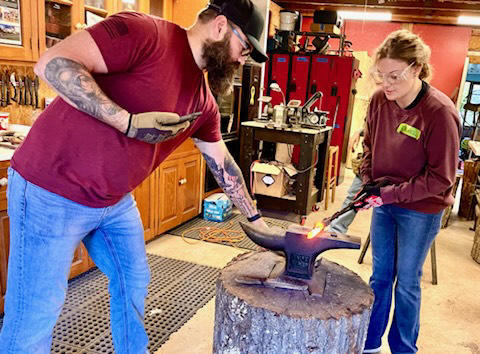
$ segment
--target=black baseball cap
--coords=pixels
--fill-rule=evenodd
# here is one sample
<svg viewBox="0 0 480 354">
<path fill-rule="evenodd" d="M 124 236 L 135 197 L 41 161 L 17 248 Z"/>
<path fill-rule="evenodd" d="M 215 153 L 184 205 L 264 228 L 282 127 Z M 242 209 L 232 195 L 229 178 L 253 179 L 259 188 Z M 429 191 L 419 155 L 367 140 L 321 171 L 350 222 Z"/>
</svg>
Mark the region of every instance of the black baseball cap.
<svg viewBox="0 0 480 354">
<path fill-rule="evenodd" d="M 259 42 L 264 28 L 264 20 L 258 8 L 249 0 L 211 0 L 207 8 L 212 9 L 223 15 L 239 27 L 246 36 L 253 47 L 251 55 L 252 59 L 260 63 L 265 62 L 268 58 L 261 46 Z"/>
</svg>

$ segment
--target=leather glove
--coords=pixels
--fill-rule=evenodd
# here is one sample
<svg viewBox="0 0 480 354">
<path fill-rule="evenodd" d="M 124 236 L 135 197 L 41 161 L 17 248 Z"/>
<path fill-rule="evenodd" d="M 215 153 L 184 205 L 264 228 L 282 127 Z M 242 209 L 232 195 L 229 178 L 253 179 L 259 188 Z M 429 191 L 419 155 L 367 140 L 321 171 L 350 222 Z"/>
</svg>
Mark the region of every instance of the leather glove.
<svg viewBox="0 0 480 354">
<path fill-rule="evenodd" d="M 180 118 L 178 114 L 170 112 L 144 112 L 146 113 L 130 114 L 129 125 L 127 130 L 125 133 L 128 137 L 149 143 L 154 144 L 168 140 L 175 137 L 180 133 L 187 129 L 190 123 L 187 121 L 179 123 Z"/>
<path fill-rule="evenodd" d="M 383 201 L 381 195 L 380 186 L 377 184 L 367 184 L 363 186 L 361 191 L 357 194 L 359 197 L 362 196 L 362 199 L 355 204 L 355 209 L 362 209 L 366 210 L 372 207 L 377 207 L 383 205 Z"/>
</svg>

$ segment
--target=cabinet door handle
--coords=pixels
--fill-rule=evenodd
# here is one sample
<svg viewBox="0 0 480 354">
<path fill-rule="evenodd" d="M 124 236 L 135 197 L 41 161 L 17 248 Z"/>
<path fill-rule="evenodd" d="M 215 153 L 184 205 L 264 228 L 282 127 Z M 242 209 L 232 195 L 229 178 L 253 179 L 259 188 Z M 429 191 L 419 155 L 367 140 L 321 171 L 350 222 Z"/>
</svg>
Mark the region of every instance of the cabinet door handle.
<svg viewBox="0 0 480 354">
<path fill-rule="evenodd" d="M 6 186 L 8 183 L 8 179 L 5 177 L 4 177 L 0 179 L 0 186 Z"/>
<path fill-rule="evenodd" d="M 179 180 L 179 185 L 182 185 L 187 183 L 187 179 L 185 178 L 183 178 Z"/>
</svg>

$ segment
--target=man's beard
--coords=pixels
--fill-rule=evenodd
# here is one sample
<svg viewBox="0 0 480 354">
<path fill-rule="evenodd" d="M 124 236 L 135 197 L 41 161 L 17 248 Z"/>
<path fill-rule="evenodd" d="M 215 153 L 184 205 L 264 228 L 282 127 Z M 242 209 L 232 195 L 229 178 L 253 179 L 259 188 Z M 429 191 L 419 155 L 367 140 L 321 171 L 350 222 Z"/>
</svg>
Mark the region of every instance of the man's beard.
<svg viewBox="0 0 480 354">
<path fill-rule="evenodd" d="M 203 45 L 203 49 L 202 58 L 205 63 L 205 69 L 208 73 L 208 81 L 211 90 L 216 97 L 227 96 L 231 93 L 233 85 L 233 77 L 240 64 L 239 62 L 234 62 L 231 57 L 230 50 L 230 42 L 231 34 L 229 31 L 225 36 L 223 40 L 215 41 L 207 40 Z"/>
</svg>

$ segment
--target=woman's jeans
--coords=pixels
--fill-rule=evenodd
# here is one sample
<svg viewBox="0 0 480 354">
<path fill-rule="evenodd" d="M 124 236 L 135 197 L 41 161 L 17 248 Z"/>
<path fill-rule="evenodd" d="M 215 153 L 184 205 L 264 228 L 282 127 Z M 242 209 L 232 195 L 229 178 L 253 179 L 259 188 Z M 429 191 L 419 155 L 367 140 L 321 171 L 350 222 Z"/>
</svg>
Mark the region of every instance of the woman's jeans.
<svg viewBox="0 0 480 354">
<path fill-rule="evenodd" d="M 0 353 L 16 353 L 45 354 L 50 353 L 53 329 L 63 305 L 67 289 L 67 281 L 75 249 L 82 240 L 95 263 L 108 277 L 109 283 L 111 317 L 110 321 L 114 345 L 116 353 L 146 353 L 148 340 L 143 324 L 144 306 L 149 280 L 149 271 L 146 255 L 142 223 L 134 200 L 129 194 L 115 205 L 103 208 L 91 208 L 76 203 L 28 182 L 10 167 L 8 173 L 8 212 L 10 219 L 10 248 L 4 322 L 0 338 Z"/>
<path fill-rule="evenodd" d="M 417 353 L 416 345 L 419 329 L 419 321 L 421 298 L 420 284 L 422 273 L 422 268 L 430 247 L 440 228 L 442 213 L 434 214 L 427 214 L 390 205 L 374 208 L 372 219 L 371 230 L 371 237 L 373 260 L 373 274 L 370 279 L 370 285 L 374 291 L 375 299 L 371 316 L 365 348 L 370 349 L 379 348 L 381 344 L 381 339 L 387 327 L 392 299 L 392 291 L 395 283 L 395 302 L 394 313 L 388 339 L 392 353 Z"/>
</svg>

